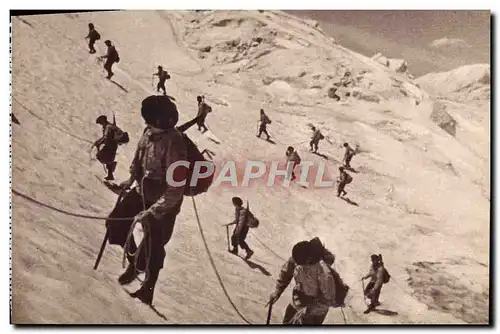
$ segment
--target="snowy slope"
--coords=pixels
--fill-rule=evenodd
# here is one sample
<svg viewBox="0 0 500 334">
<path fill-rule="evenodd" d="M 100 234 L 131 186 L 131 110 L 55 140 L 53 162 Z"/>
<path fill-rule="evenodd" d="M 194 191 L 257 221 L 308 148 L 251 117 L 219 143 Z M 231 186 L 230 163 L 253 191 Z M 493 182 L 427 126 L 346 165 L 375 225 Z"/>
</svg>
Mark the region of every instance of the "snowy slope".
<svg viewBox="0 0 500 334">
<path fill-rule="evenodd" d="M 415 80 L 424 89 L 435 95 L 444 97 L 461 102 L 478 102 L 489 103 L 490 97 L 490 87 L 491 77 L 489 64 L 474 64 L 460 67 L 447 72 L 429 73 Z"/>
<path fill-rule="evenodd" d="M 294 144 L 304 160 L 325 161 L 307 152 L 310 133 L 307 123 L 317 124 L 328 139 L 320 143 L 320 151 L 330 157 L 327 168 L 330 178 L 336 177 L 344 141 L 359 145 L 362 152 L 353 159 L 354 181 L 346 188 L 355 206 L 336 198 L 334 189 L 268 187 L 258 182 L 250 188 L 216 188 L 195 199 L 203 230 L 225 288 L 238 310 L 250 323 L 265 323 L 265 304 L 274 287 L 274 278 L 296 242 L 318 235 L 337 256 L 337 268 L 351 289 L 345 312 L 347 323 L 487 323 L 489 280 L 489 150 L 482 148 L 490 142 L 481 130 L 489 130 L 489 118 L 477 123 L 473 109 L 460 123 L 475 131 L 467 131 L 467 142 L 482 143 L 472 147 L 449 135 L 430 120 L 433 103 L 428 94 L 395 73 L 368 58 L 342 47 L 308 22 L 280 12 L 164 12 L 124 12 L 31 16 L 13 19 L 13 110 L 22 126 L 13 125 L 13 188 L 48 204 L 70 211 L 102 216 L 108 214 L 117 198 L 96 179 L 104 174 L 101 165 L 89 159 L 89 143 L 99 137 L 101 131 L 94 121 L 98 114 L 115 112 L 120 126 L 131 134 L 131 143 L 118 151 L 117 179 L 125 179 L 143 124 L 139 114 L 140 101 L 153 91 L 150 80 L 156 65 L 163 64 L 173 77 L 167 84 L 168 93 L 176 99 L 183 122 L 196 115 L 196 95 L 203 94 L 214 109 L 207 120 L 213 142 L 193 129 L 187 132 L 200 147 L 216 152 L 215 161 L 282 160 L 287 145 Z M 127 296 L 115 280 L 121 271 L 121 250 L 108 245 L 98 272 L 91 270 L 105 231 L 103 221 L 67 217 L 13 196 L 13 285 L 12 318 L 14 323 L 128 323 L 239 324 L 244 322 L 228 301 L 210 264 L 190 200 L 186 197 L 167 251 L 167 258 L 155 292 L 155 307 L 167 320 Z M 261 226 L 249 234 L 248 242 L 255 251 L 251 266 L 227 252 L 225 224 L 232 219 L 231 197 L 236 195 L 250 201 L 253 212 L 261 218 Z M 367 272 L 370 253 L 381 253 L 394 279 L 382 289 L 381 308 L 392 312 L 363 314 L 365 308 L 359 278 Z M 89 55 L 84 40 L 87 23 L 92 21 L 103 37 L 98 44 L 98 54 L 104 53 L 103 39 L 112 39 L 122 57 L 112 82 L 107 81 L 94 55 Z M 356 97 L 340 103 L 328 98 L 327 91 L 348 68 L 359 78 Z M 259 108 L 264 108 L 273 121 L 268 130 L 276 139 L 276 146 L 255 138 Z M 290 296 L 290 287 L 274 307 L 272 323 L 280 323 Z M 340 309 L 331 309 L 325 323 L 344 323 Z"/>
</svg>

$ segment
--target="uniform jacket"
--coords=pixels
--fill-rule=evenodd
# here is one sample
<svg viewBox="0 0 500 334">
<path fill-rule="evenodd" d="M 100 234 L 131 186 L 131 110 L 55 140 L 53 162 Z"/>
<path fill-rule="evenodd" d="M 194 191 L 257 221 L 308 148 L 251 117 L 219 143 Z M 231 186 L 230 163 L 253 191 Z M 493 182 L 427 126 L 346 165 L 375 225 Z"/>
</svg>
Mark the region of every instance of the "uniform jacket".
<svg viewBox="0 0 500 334">
<path fill-rule="evenodd" d="M 261 125 L 265 125 L 264 126 L 270 123 L 270 121 L 269 117 L 265 114 L 261 114 L 260 117 L 260 121 Z"/>
<path fill-rule="evenodd" d="M 204 102 L 203 102 L 198 105 L 198 112 L 197 116 L 199 120 L 199 121 L 203 122 L 205 119 L 208 113 L 211 112 L 211 107 L 209 106 Z"/>
<path fill-rule="evenodd" d="M 156 219 L 160 219 L 163 215 L 171 213 L 177 213 L 182 203 L 184 192 L 184 186 L 176 187 L 167 184 L 166 172 L 171 164 L 180 160 L 187 161 L 187 155 L 186 147 L 182 133 L 177 128 L 173 128 L 166 130 L 162 130 L 148 126 L 145 130 L 139 141 L 130 170 L 131 174 L 138 184 L 139 190 L 145 202 L 151 205 L 148 210 Z M 182 167 L 177 167 L 174 172 L 174 181 L 181 181 L 186 178 L 185 169 Z"/>
<path fill-rule="evenodd" d="M 384 268 L 381 264 L 378 268 L 375 269 L 372 264 L 370 267 L 368 275 L 370 276 L 370 282 L 375 284 L 374 285 L 373 289 L 377 290 L 377 289 L 381 288 L 383 284 L 384 272 Z"/>
<path fill-rule="evenodd" d="M 313 133 L 313 135 L 311 139 L 313 140 L 311 141 L 319 141 L 321 139 L 321 135 L 322 135 L 319 129 L 316 129 Z"/>
<path fill-rule="evenodd" d="M 102 137 L 98 140 L 96 142 L 96 146 L 100 146 L 103 145 L 112 147 L 113 146 L 117 146 L 117 144 L 114 138 L 114 136 L 116 128 L 113 124 L 109 123 L 107 123 L 103 128 L 103 133 Z"/>
<path fill-rule="evenodd" d="M 93 41 L 96 41 L 98 36 L 98 32 L 94 29 L 90 30 L 89 31 L 89 32 L 86 38 L 88 38 Z"/>
<path fill-rule="evenodd" d="M 301 160 L 297 152 L 295 151 L 292 152 L 292 153 L 287 156 L 287 160 L 290 161 L 292 161 L 296 163 L 299 163 Z"/>
<path fill-rule="evenodd" d="M 107 62 L 116 62 L 116 61 L 118 58 L 118 53 L 114 45 L 112 45 L 107 48 L 107 52 L 105 56 L 103 57 L 107 59 Z"/>
<path fill-rule="evenodd" d="M 247 226 L 247 218 L 246 220 L 247 210 L 242 206 L 240 207 L 236 207 L 235 212 L 235 217 L 234 221 L 232 222 L 236 224 L 236 226 L 234 232 L 235 234 L 239 234 L 240 231 L 246 226 Z"/>
<path fill-rule="evenodd" d="M 347 148 L 346 146 L 344 158 L 345 159 L 349 157 L 351 157 L 355 155 L 355 151 L 349 146 Z"/>
<path fill-rule="evenodd" d="M 276 291 L 280 296 L 289 284 L 294 276 L 295 270 L 297 266 L 293 258 L 291 256 L 285 263 L 282 267 L 277 280 Z M 322 260 L 325 264 L 330 266 L 333 265 L 335 257 L 329 250 L 323 247 L 323 251 Z"/>
</svg>

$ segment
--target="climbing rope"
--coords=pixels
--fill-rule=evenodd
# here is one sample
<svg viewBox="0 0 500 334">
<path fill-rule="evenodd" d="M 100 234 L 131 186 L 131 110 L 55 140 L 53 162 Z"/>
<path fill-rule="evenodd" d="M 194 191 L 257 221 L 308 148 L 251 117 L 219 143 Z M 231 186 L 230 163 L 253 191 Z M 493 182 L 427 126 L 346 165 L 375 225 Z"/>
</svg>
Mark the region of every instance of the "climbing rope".
<svg viewBox="0 0 500 334">
<path fill-rule="evenodd" d="M 69 216 L 88 219 L 98 220 L 121 221 L 125 221 L 129 220 L 134 219 L 134 217 L 122 218 L 111 218 L 103 216 L 97 216 L 84 214 L 74 213 L 61 209 L 57 208 L 53 206 L 39 201 L 12 188 L 12 193 L 29 201 L 36 204 L 41 206 L 55 211 Z"/>
<path fill-rule="evenodd" d="M 235 311 L 240 317 L 240 318 L 248 324 L 252 324 L 243 316 L 234 303 L 228 293 L 222 280 L 209 249 L 208 244 L 206 240 L 200 220 L 194 197 L 191 197 L 192 199 L 193 206 L 196 217 L 197 222 L 200 233 L 206 250 L 211 264 L 213 268 L 218 280 L 221 287 L 226 297 L 231 305 Z"/>
<path fill-rule="evenodd" d="M 145 249 L 146 261 L 146 266 L 144 270 L 146 277 L 142 285 L 144 285 L 148 278 L 150 273 L 150 261 L 152 253 L 152 239 L 151 232 L 149 224 L 143 224 L 143 237 L 135 253 L 131 254 L 134 259 L 134 265 L 137 271 L 139 260 L 139 256 L 143 248 Z M 139 220 L 134 220 L 129 229 L 125 243 L 123 248 L 122 267 L 125 268 L 126 258 L 131 240 L 133 240 L 133 232 L 136 226 L 139 222 Z M 141 180 L 141 193 L 143 208 L 143 212 L 147 210 L 145 202 L 144 189 L 144 176 Z M 148 243 L 145 242 L 147 237 Z"/>
<path fill-rule="evenodd" d="M 252 235 L 255 237 L 257 241 L 269 251 L 278 258 L 284 261 L 288 261 L 287 260 L 275 252 L 270 248 L 263 242 L 262 242 L 256 234 L 252 231 Z"/>
</svg>

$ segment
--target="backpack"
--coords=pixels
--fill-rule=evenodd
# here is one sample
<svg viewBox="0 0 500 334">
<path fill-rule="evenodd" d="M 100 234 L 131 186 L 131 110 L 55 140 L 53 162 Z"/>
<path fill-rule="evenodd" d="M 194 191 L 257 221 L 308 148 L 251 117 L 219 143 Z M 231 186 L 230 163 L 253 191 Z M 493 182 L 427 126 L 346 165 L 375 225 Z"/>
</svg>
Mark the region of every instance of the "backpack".
<svg viewBox="0 0 500 334">
<path fill-rule="evenodd" d="M 344 306 L 346 297 L 350 288 L 343 281 L 339 274 L 333 268 L 323 261 L 319 261 L 324 271 L 326 271 L 332 279 L 328 281 L 335 286 L 333 288 L 334 292 L 334 296 L 332 296 L 332 299 L 326 299 L 326 303 L 331 307 L 335 308 Z"/>
<path fill-rule="evenodd" d="M 186 182 L 186 186 L 184 192 L 184 196 L 195 196 L 207 192 L 213 181 L 215 173 L 212 174 L 204 178 L 198 179 L 197 184 L 192 187 L 190 184 L 196 161 L 203 161 L 208 162 L 213 165 L 215 171 L 215 165 L 210 161 L 206 160 L 199 150 L 196 144 L 184 133 L 182 133 L 186 145 L 187 153 L 187 160 L 190 164 L 187 170 Z M 200 172 L 202 173 L 206 172 L 207 168 L 208 167 L 202 166 Z"/>
<path fill-rule="evenodd" d="M 120 59 L 118 51 L 117 51 L 115 46 L 113 44 L 112 48 L 112 52 L 116 63 L 119 63 Z"/>
<path fill-rule="evenodd" d="M 323 134 L 320 133 L 320 140 L 323 140 L 325 137 L 324 138 Z"/>
<path fill-rule="evenodd" d="M 264 119 L 264 122 L 262 123 L 267 124 L 271 124 L 271 121 L 267 115 L 266 115 Z"/>
<path fill-rule="evenodd" d="M 301 159 L 297 152 L 295 150 L 292 154 L 291 161 L 295 162 L 297 166 L 298 165 L 301 163 Z"/>
<path fill-rule="evenodd" d="M 384 273 L 383 271 L 383 282 L 384 284 L 389 282 L 390 278 L 391 277 L 389 273 L 383 264 L 383 261 L 382 256 L 383 255 L 379 254 L 380 264 L 381 262 Z"/>
<path fill-rule="evenodd" d="M 212 107 L 205 102 L 203 102 L 204 106 L 204 107 L 206 110 L 207 114 L 211 112 L 212 112 Z"/>
<path fill-rule="evenodd" d="M 347 184 L 351 183 L 353 179 L 352 176 L 346 173 L 346 184 Z"/>
<path fill-rule="evenodd" d="M 391 277 L 389 273 L 385 267 L 383 267 L 384 273 L 383 278 L 383 282 L 384 284 L 389 282 L 390 281 L 390 277 Z"/>
<path fill-rule="evenodd" d="M 329 306 L 335 308 L 339 307 L 343 307 L 345 304 L 345 300 L 349 290 L 349 286 L 345 284 L 340 276 L 336 271 L 336 270 L 328 266 L 328 270 L 329 269 L 334 281 L 335 289 L 335 295 L 334 300 L 329 300 Z"/>
<path fill-rule="evenodd" d="M 95 40 L 100 40 L 101 36 L 96 30 L 95 33 Z"/>
<path fill-rule="evenodd" d="M 114 140 L 116 141 L 118 145 L 128 144 L 127 143 L 129 142 L 129 137 L 128 133 L 120 129 L 119 127 L 115 126 Z"/>
<path fill-rule="evenodd" d="M 129 137 L 128 133 L 120 129 L 116 124 L 115 114 L 113 112 L 113 122 L 112 124 L 114 128 L 114 139 L 118 145 L 127 144 L 129 141 Z"/>
<path fill-rule="evenodd" d="M 246 219 L 246 221 L 247 225 L 251 228 L 256 228 L 258 227 L 260 223 L 259 221 L 253 214 L 249 209 L 249 205 L 247 200 Z"/>
</svg>

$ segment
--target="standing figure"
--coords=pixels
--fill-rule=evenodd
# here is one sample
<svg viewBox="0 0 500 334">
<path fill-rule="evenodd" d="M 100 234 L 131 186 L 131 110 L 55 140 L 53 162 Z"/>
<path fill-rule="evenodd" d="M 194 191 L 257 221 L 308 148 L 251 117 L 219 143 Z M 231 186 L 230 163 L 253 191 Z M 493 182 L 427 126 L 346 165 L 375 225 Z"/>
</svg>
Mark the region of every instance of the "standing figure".
<svg viewBox="0 0 500 334">
<path fill-rule="evenodd" d="M 197 123 L 199 132 L 200 131 L 204 132 L 203 133 L 207 131 L 208 129 L 205 124 L 205 120 L 207 116 L 212 110 L 211 106 L 209 106 L 206 102 L 205 104 L 204 97 L 202 96 L 197 96 L 198 108 L 198 112 L 197 116 L 198 120 Z M 204 130 L 202 131 L 202 127 Z"/>
<path fill-rule="evenodd" d="M 94 54 L 96 53 L 96 51 L 94 47 L 95 42 L 101 38 L 100 34 L 95 30 L 93 23 L 89 23 L 88 25 L 89 31 L 88 35 L 84 38 L 89 40 L 88 45 L 89 49 L 89 53 Z"/>
<path fill-rule="evenodd" d="M 107 51 L 106 55 L 100 57 L 101 60 L 106 59 L 105 63 L 104 64 L 104 68 L 107 72 L 107 79 L 111 79 L 111 78 L 114 74 L 112 71 L 112 67 L 115 62 L 118 63 L 120 60 L 119 55 L 114 45 L 112 45 L 111 41 L 106 39 L 105 44 L 107 47 Z"/>
<path fill-rule="evenodd" d="M 313 126 L 312 125 L 311 129 L 313 132 L 313 134 L 310 143 L 310 151 L 314 152 L 312 153 L 317 153 L 318 149 L 319 141 L 323 139 L 324 139 L 324 137 L 321 133 L 320 130 Z"/>
<path fill-rule="evenodd" d="M 389 274 L 385 269 L 383 264 L 381 255 L 371 254 L 371 265 L 368 274 L 362 277 L 362 281 L 363 280 L 370 278 L 370 281 L 367 285 L 364 291 L 364 295 L 369 298 L 371 302 L 367 310 L 363 313 L 368 313 L 373 310 L 380 305 L 379 299 L 382 287 L 384 283 L 388 282 L 389 278 Z"/>
<path fill-rule="evenodd" d="M 275 290 L 270 297 L 270 303 L 275 303 L 289 284 L 293 278 L 296 283 L 292 293 L 292 300 L 287 306 L 283 320 L 283 324 L 292 324 L 319 325 L 323 323 L 329 310 L 329 300 L 335 299 L 335 282 L 328 265 L 333 264 L 334 259 L 332 254 L 322 247 L 321 252 L 317 244 L 320 240 L 316 238 L 310 241 L 303 241 L 296 244 L 293 248 L 291 257 L 283 266 L 278 277 Z M 325 262 L 324 258 L 328 259 L 330 263 Z"/>
<path fill-rule="evenodd" d="M 261 109 L 260 112 L 260 118 L 259 122 L 260 122 L 257 138 L 258 137 L 259 139 L 263 132 L 267 136 L 267 140 L 271 139 L 267 131 L 267 125 L 270 124 L 271 124 L 271 120 L 269 118 L 265 113 L 263 109 Z"/>
<path fill-rule="evenodd" d="M 339 167 L 340 175 L 338 180 L 339 182 L 337 190 L 337 197 L 345 196 L 348 193 L 344 190 L 346 185 L 352 182 L 352 176 L 348 174 L 345 170 L 345 167 L 341 166 Z"/>
<path fill-rule="evenodd" d="M 116 128 L 114 124 L 110 123 L 105 115 L 100 115 L 96 120 L 96 124 L 102 125 L 103 134 L 101 138 L 94 142 L 93 146 L 97 147 L 97 152 L 96 157 L 105 167 L 107 171 L 107 176 L 104 178 L 109 181 L 114 179 L 113 174 L 116 168 L 117 164 L 115 160 L 118 144 L 115 138 Z"/>
<path fill-rule="evenodd" d="M 139 299 L 144 303 L 151 306 L 155 287 L 160 271 L 163 267 L 166 254 L 165 247 L 172 236 L 177 216 L 180 212 L 186 185 L 170 185 L 167 171 L 171 165 L 181 161 L 186 161 L 188 157 L 186 142 L 181 131 L 175 127 L 179 117 L 176 105 L 166 96 L 151 95 L 142 101 L 141 114 L 147 125 L 139 142 L 130 169 L 130 178 L 120 184 L 123 189 L 130 189 L 112 211 L 108 218 L 121 218 L 136 217 L 129 220 L 116 221 L 106 220 L 106 226 L 110 244 L 121 245 L 126 253 L 129 264 L 126 270 L 118 279 L 119 283 L 123 285 L 131 283 L 137 276 L 139 271 L 146 271 L 146 276 L 141 288 L 130 295 Z M 142 224 L 144 235 L 140 246 L 136 245 L 133 234 L 129 234 L 130 230 L 134 223 Z M 187 170 L 178 166 L 174 171 L 173 179 L 177 181 L 185 180 L 187 176 Z M 138 186 L 130 188 L 135 181 Z"/>
<path fill-rule="evenodd" d="M 158 84 L 157 85 L 157 92 L 161 92 L 160 91 L 161 88 L 163 91 L 163 95 L 166 95 L 165 81 L 171 77 L 168 73 L 167 71 L 164 71 L 162 66 L 158 66 L 158 72 L 153 74 L 153 76 L 158 76 L 159 80 Z"/>
<path fill-rule="evenodd" d="M 233 248 L 230 252 L 236 255 L 238 254 L 238 246 L 239 246 L 246 251 L 246 255 L 245 259 L 248 260 L 254 253 L 247 244 L 245 240 L 249 231 L 249 227 L 247 223 L 247 219 L 248 211 L 243 206 L 243 201 L 238 197 L 233 197 L 232 202 L 235 208 L 235 218 L 233 222 L 228 225 L 236 225 L 231 238 L 231 243 Z"/>
<path fill-rule="evenodd" d="M 291 178 L 292 182 L 296 177 L 294 171 L 295 167 L 299 165 L 301 161 L 301 159 L 297 152 L 292 146 L 289 146 L 285 154 L 287 158 L 288 163 L 292 162 L 291 163 L 290 167 L 288 167 L 288 174 L 287 178 Z"/>
<path fill-rule="evenodd" d="M 356 151 L 350 147 L 348 143 L 346 141 L 343 145 L 345 148 L 345 152 L 343 160 L 345 168 L 352 168 L 350 164 L 352 158 L 356 153 Z"/>
</svg>

